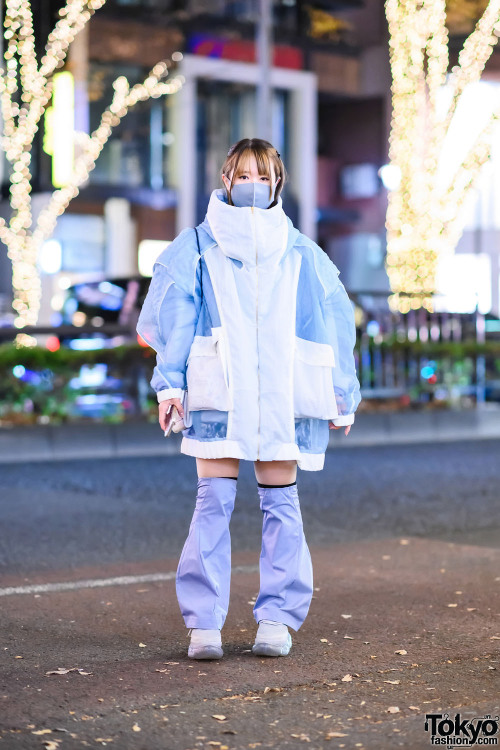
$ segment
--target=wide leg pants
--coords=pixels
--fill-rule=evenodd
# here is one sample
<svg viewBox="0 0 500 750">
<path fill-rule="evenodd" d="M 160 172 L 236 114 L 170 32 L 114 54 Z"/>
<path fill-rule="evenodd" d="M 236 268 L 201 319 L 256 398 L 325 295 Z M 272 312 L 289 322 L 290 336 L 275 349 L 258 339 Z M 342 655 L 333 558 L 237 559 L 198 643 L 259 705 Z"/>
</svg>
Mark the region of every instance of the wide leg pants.
<svg viewBox="0 0 500 750">
<path fill-rule="evenodd" d="M 223 477 L 198 478 L 198 494 L 188 536 L 181 553 L 176 576 L 176 593 L 186 628 L 221 629 L 225 621 L 229 604 L 231 573 L 231 543 L 229 525 L 235 501 L 237 480 Z M 253 609 L 255 620 L 268 619 L 284 623 L 295 630 L 299 629 L 307 616 L 313 592 L 313 574 L 311 558 L 304 533 L 296 483 L 292 486 L 258 488 L 263 519 L 260 561 L 260 590 Z"/>
</svg>

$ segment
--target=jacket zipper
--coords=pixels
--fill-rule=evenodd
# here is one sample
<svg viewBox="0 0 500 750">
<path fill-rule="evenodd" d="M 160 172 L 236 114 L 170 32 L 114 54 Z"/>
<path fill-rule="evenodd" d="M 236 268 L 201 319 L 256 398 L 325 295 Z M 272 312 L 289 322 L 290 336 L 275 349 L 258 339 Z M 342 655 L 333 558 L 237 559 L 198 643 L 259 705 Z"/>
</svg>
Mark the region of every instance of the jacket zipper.
<svg viewBox="0 0 500 750">
<path fill-rule="evenodd" d="M 255 219 L 253 218 L 254 223 L 253 230 L 253 236 L 255 248 L 256 266 L 256 325 L 257 347 L 257 365 L 258 387 L 258 427 L 257 450 L 257 460 L 259 460 L 260 452 L 260 418 L 261 414 L 260 397 L 260 379 L 259 356 L 259 341 L 258 310 L 258 254 L 257 245 L 255 241 Z M 251 206 L 252 217 L 254 217 L 254 207 Z"/>
</svg>

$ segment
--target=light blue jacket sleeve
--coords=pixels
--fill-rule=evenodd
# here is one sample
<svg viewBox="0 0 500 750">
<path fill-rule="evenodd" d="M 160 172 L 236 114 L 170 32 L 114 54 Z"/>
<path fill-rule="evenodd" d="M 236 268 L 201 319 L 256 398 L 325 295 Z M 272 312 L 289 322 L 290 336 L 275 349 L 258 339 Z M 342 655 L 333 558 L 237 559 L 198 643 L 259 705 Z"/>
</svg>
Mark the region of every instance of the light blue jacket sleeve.
<svg viewBox="0 0 500 750">
<path fill-rule="evenodd" d="M 351 425 L 354 421 L 354 414 L 361 400 L 360 385 L 357 377 L 354 350 L 356 342 L 356 332 L 353 306 L 342 283 L 339 278 L 339 270 L 326 253 L 316 243 L 311 242 L 315 252 L 315 260 L 318 276 L 324 290 L 325 321 L 329 342 L 333 349 L 335 364 L 333 370 L 334 389 L 339 416 L 332 420 L 336 426 Z"/>
<path fill-rule="evenodd" d="M 356 334 L 353 307 L 343 284 L 338 280 L 335 290 L 328 295 L 325 301 L 325 315 L 329 339 L 334 351 L 335 362 L 334 373 L 334 388 L 339 416 L 331 421 L 337 426 L 348 425 L 354 423 L 354 414 L 361 400 L 360 387 L 356 372 L 354 349 L 356 341 Z"/>
<path fill-rule="evenodd" d="M 186 255 L 179 261 L 179 243 L 174 247 L 175 240 L 159 258 L 155 264 L 149 289 L 140 313 L 136 329 L 145 342 L 157 352 L 156 363 L 150 383 L 157 396 L 158 402 L 171 398 L 180 398 L 183 402 L 186 386 L 186 362 L 194 337 L 200 306 L 200 300 L 197 288 L 197 263 L 186 262 Z"/>
</svg>

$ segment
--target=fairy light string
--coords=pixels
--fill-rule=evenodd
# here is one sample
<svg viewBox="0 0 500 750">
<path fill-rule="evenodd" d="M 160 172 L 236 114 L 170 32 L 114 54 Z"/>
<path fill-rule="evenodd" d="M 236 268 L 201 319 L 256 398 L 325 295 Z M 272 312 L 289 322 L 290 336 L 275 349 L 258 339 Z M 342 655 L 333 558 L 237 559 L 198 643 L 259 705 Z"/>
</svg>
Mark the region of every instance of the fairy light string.
<svg viewBox="0 0 500 750">
<path fill-rule="evenodd" d="M 150 72 L 144 81 L 131 87 L 127 79 L 121 76 L 113 84 L 114 93 L 111 103 L 103 113 L 98 128 L 91 134 L 75 133 L 75 157 L 72 175 L 65 186 L 55 191 L 34 225 L 31 208 L 31 152 L 33 140 L 52 95 L 52 77 L 64 64 L 70 44 L 106 0 L 69 0 L 59 12 L 59 18 L 48 37 L 44 53 L 38 65 L 36 54 L 32 12 L 30 0 L 6 0 L 4 22 L 4 65 L 0 70 L 0 105 L 3 122 L 1 144 L 10 167 L 10 198 L 11 216 L 7 221 L 0 216 L 0 240 L 7 246 L 7 253 L 12 262 L 13 309 L 17 312 L 13 324 L 20 329 L 27 325 L 35 325 L 40 311 L 41 285 L 37 262 L 40 246 L 51 236 L 57 222 L 88 177 L 113 130 L 136 103 L 178 92 L 185 81 L 181 75 L 170 76 L 170 67 L 182 58 L 181 52 L 175 52 L 170 60 L 159 62 Z M 34 345 L 35 339 L 21 331 L 15 339 L 18 346 Z"/>
<path fill-rule="evenodd" d="M 479 80 L 500 34 L 500 0 L 491 0 L 460 52 L 457 65 L 449 72 L 448 33 L 446 26 L 446 0 L 386 0 L 385 8 L 389 31 L 392 106 L 391 129 L 389 141 L 389 162 L 400 170 L 400 182 L 397 188 L 389 192 L 386 221 L 387 237 L 387 251 L 386 266 L 392 293 L 388 299 L 391 310 L 405 313 L 422 307 L 432 312 L 438 259 L 440 254 L 453 251 L 462 233 L 461 211 L 468 193 L 489 157 L 492 127 L 500 115 L 500 110 L 495 112 L 446 186 L 440 185 L 437 175 L 443 143 L 465 87 Z M 445 83 L 451 87 L 452 94 L 446 112 L 440 111 L 439 92 Z"/>
</svg>

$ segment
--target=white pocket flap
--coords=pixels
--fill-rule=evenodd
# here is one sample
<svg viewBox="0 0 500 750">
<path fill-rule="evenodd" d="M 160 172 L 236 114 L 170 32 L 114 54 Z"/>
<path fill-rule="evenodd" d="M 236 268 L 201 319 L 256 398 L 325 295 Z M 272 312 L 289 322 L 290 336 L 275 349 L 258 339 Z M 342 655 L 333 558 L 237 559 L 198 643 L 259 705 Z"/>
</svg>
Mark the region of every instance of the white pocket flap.
<svg viewBox="0 0 500 750">
<path fill-rule="evenodd" d="M 295 336 L 296 357 L 309 364 L 321 366 L 328 366 L 333 367 L 335 364 L 334 352 L 331 345 L 314 342 Z"/>
<path fill-rule="evenodd" d="M 214 337 L 210 336 L 195 336 L 192 343 L 187 362 L 194 356 L 215 356 L 216 353 Z"/>
</svg>

